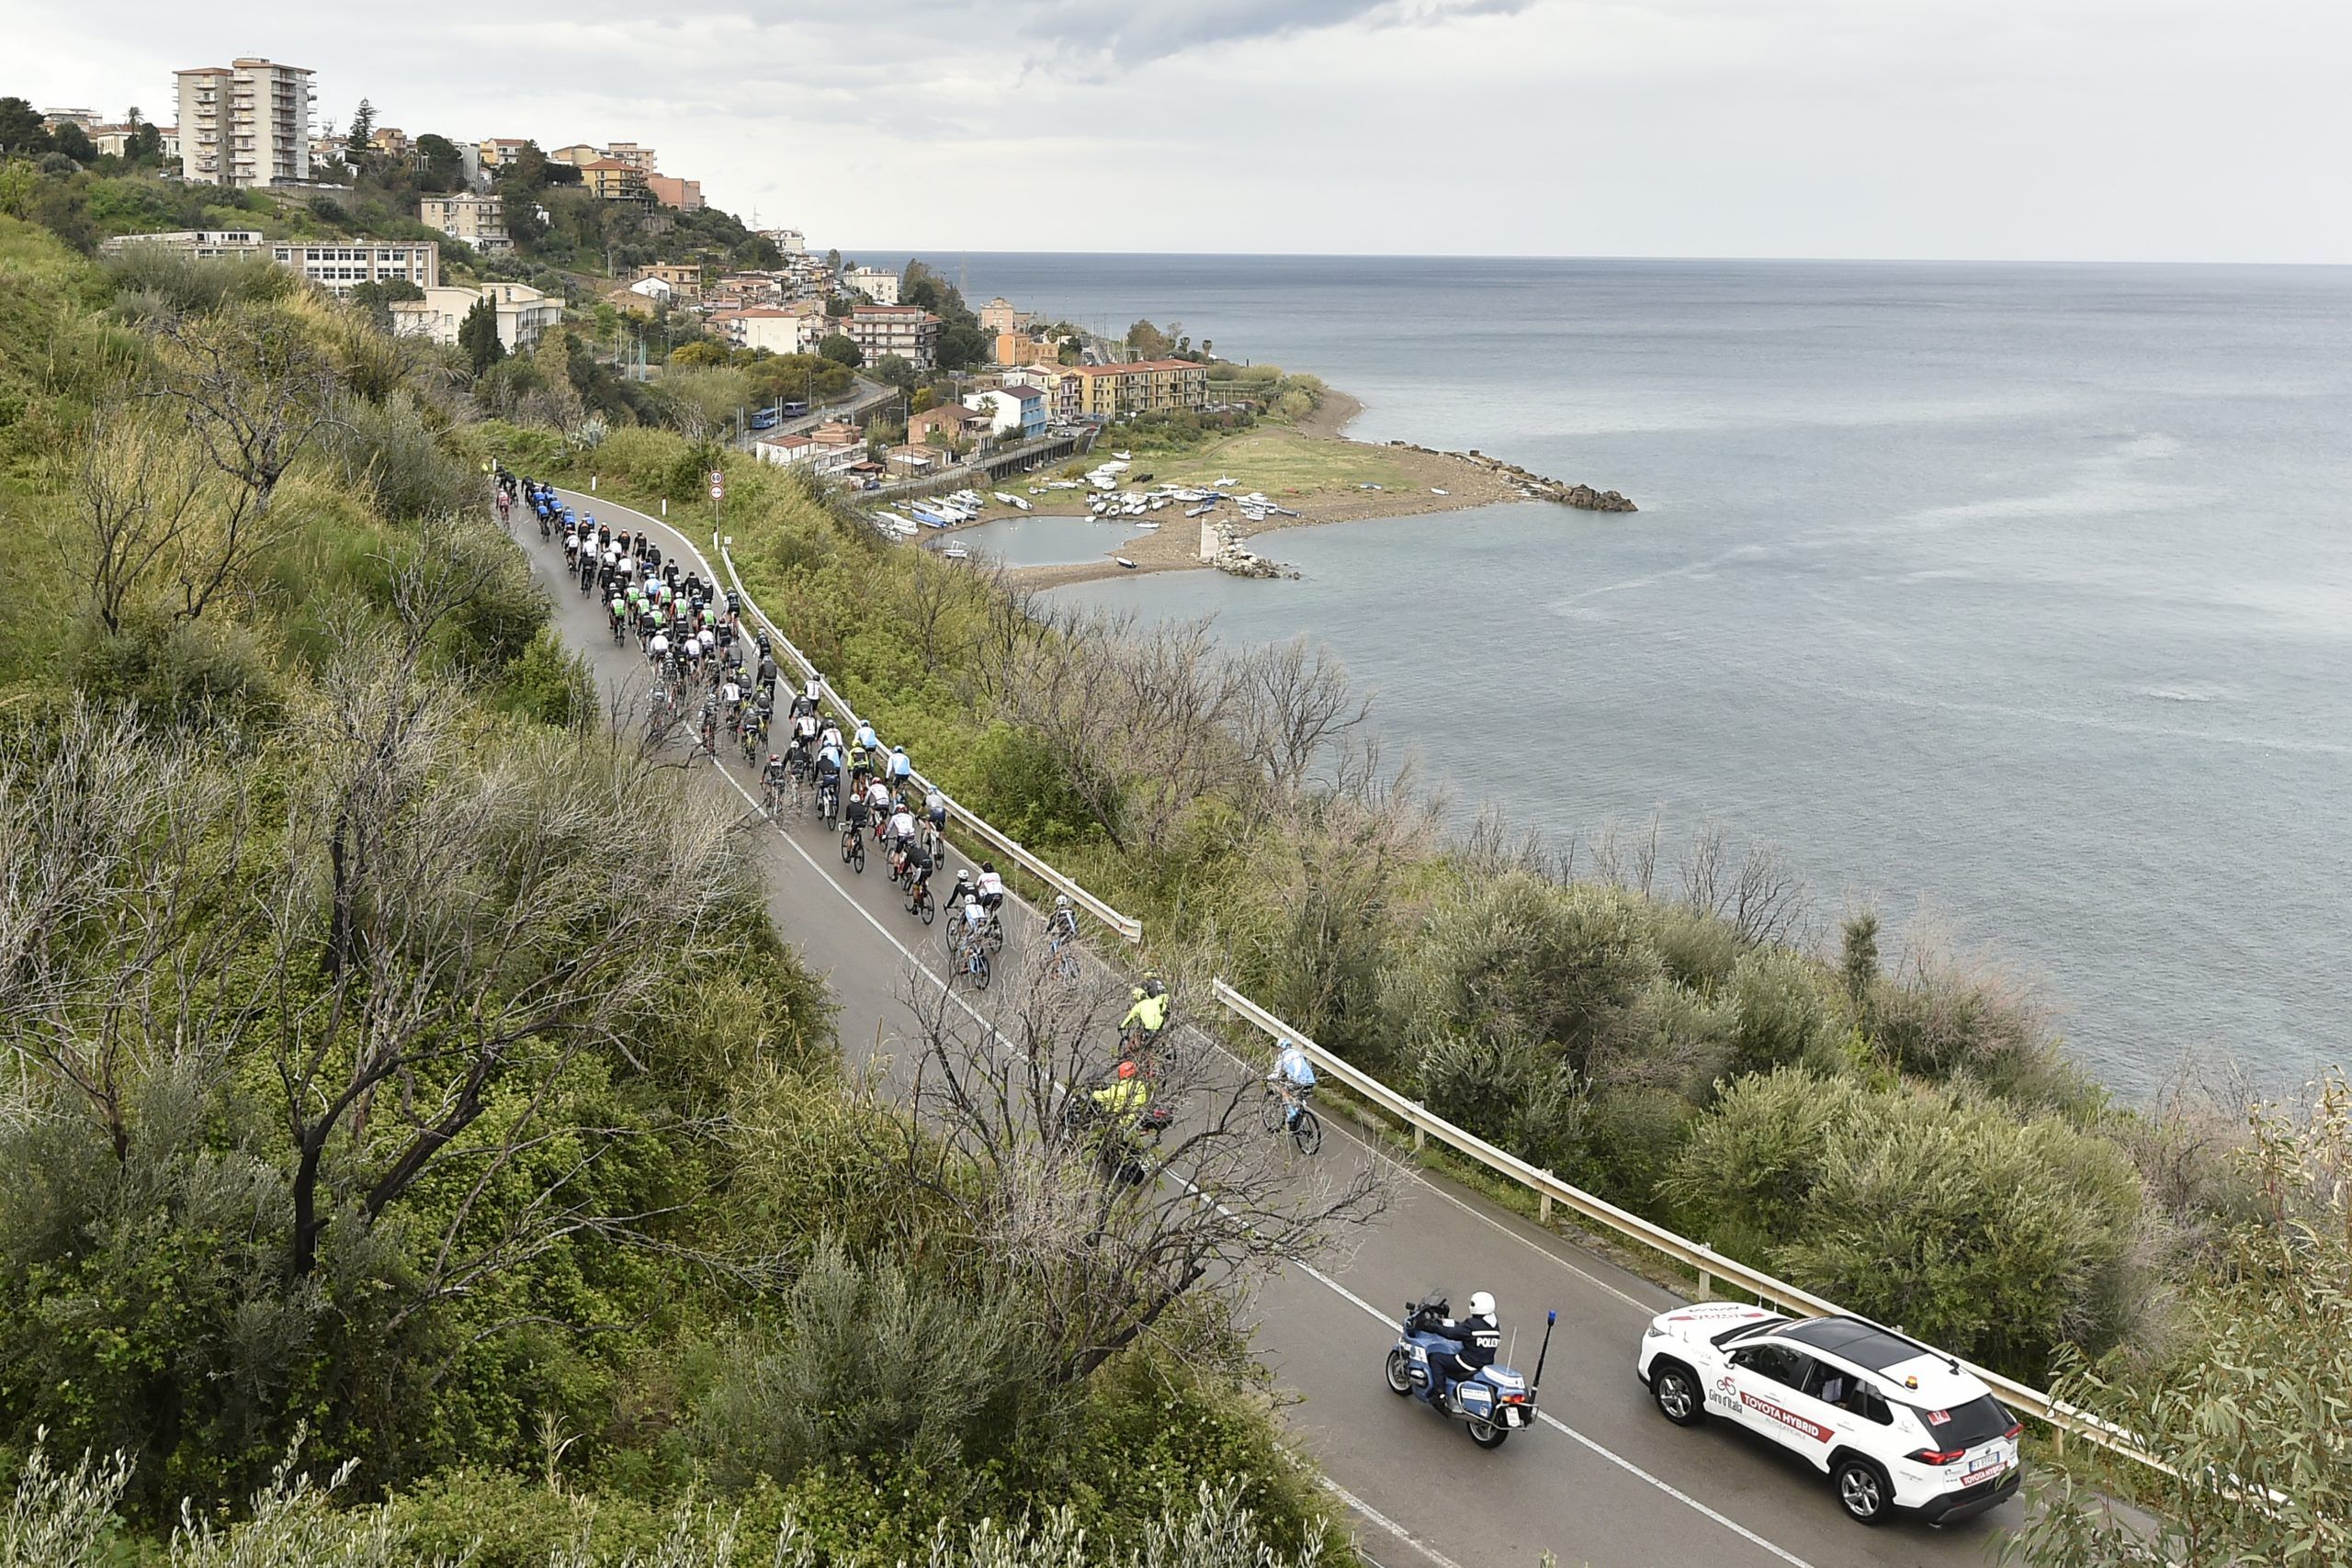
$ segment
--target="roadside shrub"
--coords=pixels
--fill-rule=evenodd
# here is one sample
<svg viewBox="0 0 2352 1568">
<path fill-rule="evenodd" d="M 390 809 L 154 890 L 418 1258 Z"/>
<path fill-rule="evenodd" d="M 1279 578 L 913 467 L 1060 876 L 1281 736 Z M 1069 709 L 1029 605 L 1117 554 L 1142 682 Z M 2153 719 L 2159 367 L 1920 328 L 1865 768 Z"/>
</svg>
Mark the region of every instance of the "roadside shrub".
<svg viewBox="0 0 2352 1568">
<path fill-rule="evenodd" d="M 559 634 L 543 624 L 519 656 L 506 666 L 497 704 L 505 711 L 557 728 L 579 728 L 594 721 L 598 709 L 596 692 L 584 658 L 565 649 Z"/>
<path fill-rule="evenodd" d="M 1735 1021 L 1731 1040 L 1733 1067 L 1741 1074 L 1802 1064 L 1828 1066 L 1846 1029 L 1838 1004 L 1822 967 L 1790 949 L 1769 948 L 1751 951 L 1738 961 L 1727 988 Z"/>
<path fill-rule="evenodd" d="M 2132 1255 L 2141 1210 L 2139 1179 L 2123 1150 L 2047 1113 L 2020 1121 L 2014 1107 L 1965 1091 L 1911 1088 L 1878 1090 L 1797 1068 L 1737 1081 L 1695 1128 L 1686 1150 L 1659 1187 L 1693 1234 L 1862 1313 L 2022 1378 L 2041 1377 L 2059 1344 L 2076 1342 L 2097 1354 L 2118 1340 L 2133 1317 Z"/>
<path fill-rule="evenodd" d="M 1387 1008 L 1393 1037 L 1417 1040 L 1461 1031 L 1495 1042 L 1549 1041 L 1581 1072 L 1602 1026 L 1659 972 L 1658 962 L 1621 894 L 1589 885 L 1558 886 L 1528 873 L 1514 871 L 1459 885 L 1438 905 L 1392 977 Z"/>
<path fill-rule="evenodd" d="M 824 1461 L 898 1456 L 924 1466 L 959 1459 L 983 1410 L 1000 1397 L 1042 1382 L 1042 1363 L 1031 1365 L 1012 1303 L 976 1297 L 915 1264 L 885 1255 L 861 1260 L 830 1237 L 820 1240 L 782 1303 L 787 1327 L 743 1331 L 729 1349 L 729 1374 L 707 1395 L 697 1427 L 697 1442 L 724 1484 L 743 1485 L 759 1474 L 783 1481 Z"/>
<path fill-rule="evenodd" d="M 142 711 L 180 724 L 209 716 L 217 719 L 254 719 L 276 712 L 278 699 L 276 672 L 257 636 L 247 628 L 211 618 L 197 622 L 177 621 L 159 614 L 127 618 L 120 632 L 109 636 L 93 619 L 69 653 L 73 672 L 82 690 L 94 697 L 137 703 Z"/>
<path fill-rule="evenodd" d="M 1555 1051 L 1532 1041 L 1502 1042 L 1473 1036 L 1445 1035 L 1422 1043 L 1414 1065 L 1422 1100 L 1432 1111 L 1544 1168 L 1557 1171 L 1572 1168 L 1582 1156 L 1587 1104 L 1576 1077 Z"/>
</svg>

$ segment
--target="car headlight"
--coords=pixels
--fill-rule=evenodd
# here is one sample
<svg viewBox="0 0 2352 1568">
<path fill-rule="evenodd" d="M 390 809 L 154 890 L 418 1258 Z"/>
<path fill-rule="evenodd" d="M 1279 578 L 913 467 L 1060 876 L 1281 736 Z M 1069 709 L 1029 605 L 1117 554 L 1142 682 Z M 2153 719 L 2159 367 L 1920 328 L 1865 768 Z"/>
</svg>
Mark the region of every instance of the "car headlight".
<svg viewBox="0 0 2352 1568">
<path fill-rule="evenodd" d="M 1650 1338 L 1666 1337 L 1666 1329 L 1654 1322 L 1645 1327 L 1645 1338 Z"/>
</svg>

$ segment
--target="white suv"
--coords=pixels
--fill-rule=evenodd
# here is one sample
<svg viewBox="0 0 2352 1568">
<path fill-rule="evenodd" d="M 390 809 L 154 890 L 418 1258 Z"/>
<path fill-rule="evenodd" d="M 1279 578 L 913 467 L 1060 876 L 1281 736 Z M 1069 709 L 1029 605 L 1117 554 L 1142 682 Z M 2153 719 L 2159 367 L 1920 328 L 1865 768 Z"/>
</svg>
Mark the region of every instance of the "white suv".
<svg viewBox="0 0 2352 1568">
<path fill-rule="evenodd" d="M 1662 1414 L 1679 1425 L 1692 1426 L 1713 1415 L 1762 1433 L 1832 1477 L 1839 1500 L 1852 1518 L 1875 1525 L 1898 1509 L 1939 1524 L 1997 1506 L 2018 1492 L 2018 1425 L 1979 1380 L 1950 1359 L 1874 1324 L 1849 1317 L 1792 1320 L 1764 1309 L 1734 1303 L 1706 1303 L 1658 1314 L 1645 1332 L 1636 1366 Z"/>
</svg>

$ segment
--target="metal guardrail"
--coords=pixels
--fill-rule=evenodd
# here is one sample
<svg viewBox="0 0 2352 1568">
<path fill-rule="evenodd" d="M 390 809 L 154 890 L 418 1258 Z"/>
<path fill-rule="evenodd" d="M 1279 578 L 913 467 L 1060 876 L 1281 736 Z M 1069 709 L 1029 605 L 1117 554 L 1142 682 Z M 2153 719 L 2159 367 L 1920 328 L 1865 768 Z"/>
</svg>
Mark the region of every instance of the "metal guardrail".
<svg viewBox="0 0 2352 1568">
<path fill-rule="evenodd" d="M 1088 912 L 1130 944 L 1141 942 L 1142 922 L 1122 913 L 962 806 L 943 788 L 952 820 Z M 714 534 L 714 544 L 745 613 L 768 631 L 773 645 L 801 671 L 803 680 L 820 683 L 821 696 L 854 730 L 861 721 L 848 703 L 764 611 L 761 610 L 743 585 L 731 557 L 726 536 Z M 931 780 L 918 771 L 913 780 L 927 789 L 933 787 Z"/>
<path fill-rule="evenodd" d="M 1716 1279 L 1797 1316 L 1857 1316 L 1835 1303 L 1729 1258 L 1590 1193 L 1492 1145 L 1390 1088 L 1314 1042 L 1219 978 L 1213 983 L 1215 998 L 1234 1014 L 1270 1037 L 1299 1045 L 1317 1069 L 1413 1131 L 1417 1149 L 1431 1138 L 1537 1193 L 1542 1219 L 1548 1223 L 1555 1204 L 1690 1268 L 1698 1274 L 1702 1294 L 1711 1293 Z M 2138 1447 L 2121 1428 L 1996 1371 L 1961 1361 L 2007 1404 L 2064 1434 L 2077 1435 L 2118 1455 L 2170 1473 L 2170 1467 Z"/>
</svg>

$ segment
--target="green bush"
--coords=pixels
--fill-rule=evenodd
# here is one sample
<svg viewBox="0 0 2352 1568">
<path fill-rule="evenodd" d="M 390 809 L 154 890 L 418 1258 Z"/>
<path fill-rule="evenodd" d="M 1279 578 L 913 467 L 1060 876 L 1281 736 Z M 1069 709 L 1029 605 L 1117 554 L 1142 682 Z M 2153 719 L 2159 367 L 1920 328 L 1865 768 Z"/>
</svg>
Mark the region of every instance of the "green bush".
<svg viewBox="0 0 2352 1568">
<path fill-rule="evenodd" d="M 2141 1210 L 2139 1179 L 2120 1147 L 2050 1114 L 2021 1119 L 2011 1105 L 1963 1091 L 1909 1087 L 1880 1091 L 1798 1068 L 1738 1080 L 1694 1129 L 1688 1147 L 1660 1187 L 1691 1233 L 1869 1315 L 2021 1378 L 2039 1378 L 2058 1345 L 2073 1342 L 2098 1350 L 2116 1342 L 2135 1316 L 2132 1252 Z"/>
</svg>

